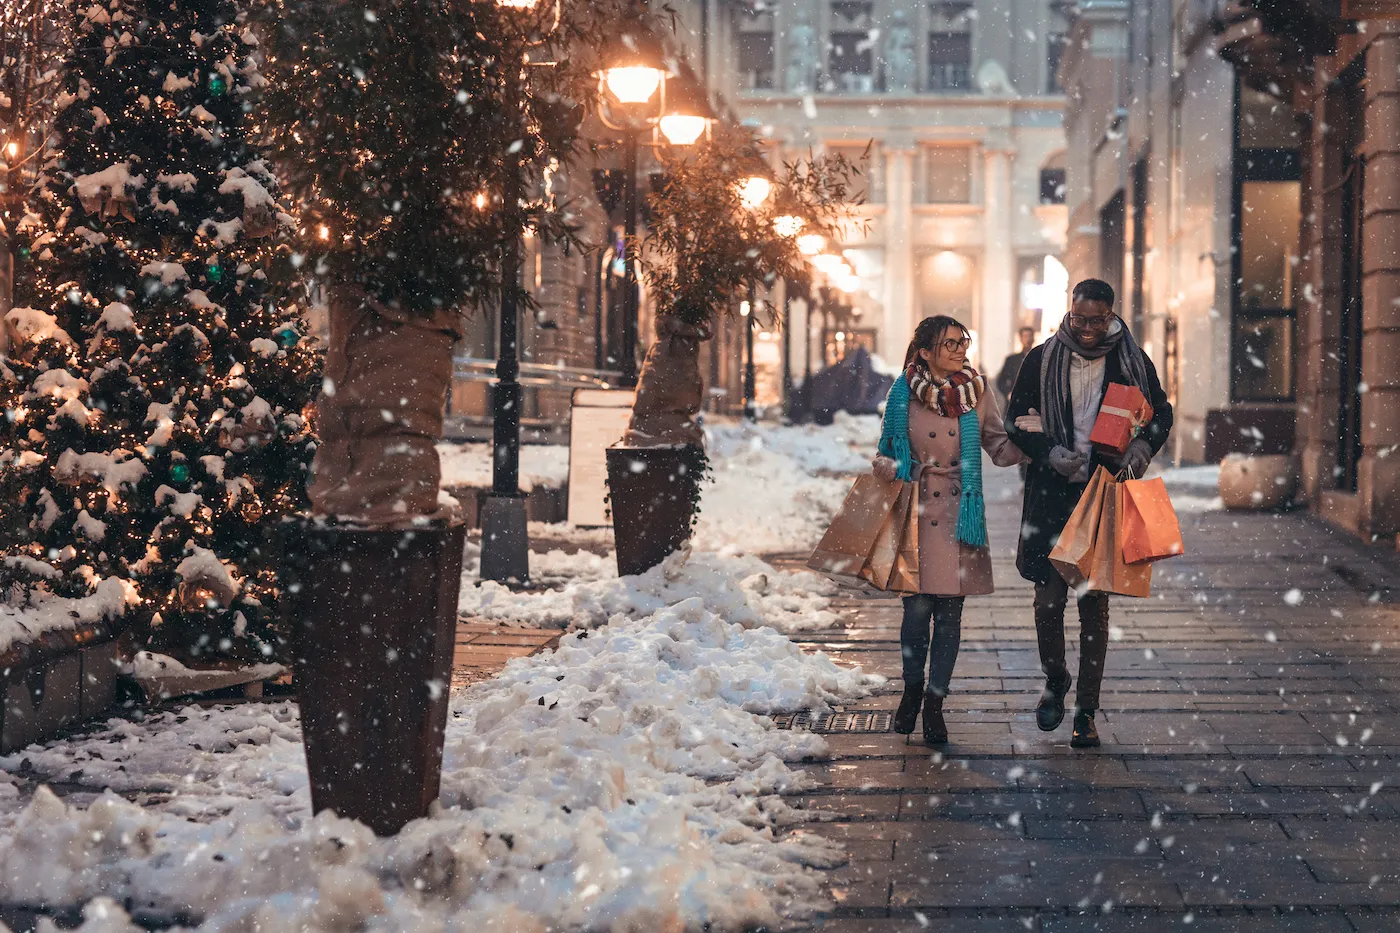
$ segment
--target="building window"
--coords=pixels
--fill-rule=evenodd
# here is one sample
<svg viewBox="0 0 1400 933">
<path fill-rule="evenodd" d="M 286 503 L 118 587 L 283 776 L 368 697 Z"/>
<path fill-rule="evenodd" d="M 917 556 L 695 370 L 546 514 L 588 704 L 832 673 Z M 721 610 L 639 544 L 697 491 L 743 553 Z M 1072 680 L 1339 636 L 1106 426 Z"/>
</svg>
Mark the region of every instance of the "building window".
<svg viewBox="0 0 1400 933">
<path fill-rule="evenodd" d="M 1066 172 L 1065 168 L 1044 168 L 1040 170 L 1039 193 L 1040 204 L 1047 205 L 1065 204 L 1067 199 Z"/>
<path fill-rule="evenodd" d="M 1299 261 L 1300 183 L 1299 138 L 1291 108 L 1280 99 L 1240 86 L 1236 112 L 1235 189 L 1231 369 L 1231 396 L 1235 402 L 1280 402 L 1294 399 L 1294 379 L 1296 275 Z"/>
<path fill-rule="evenodd" d="M 946 2 L 934 2 L 929 5 L 930 23 L 928 38 L 928 89 L 932 92 L 968 92 L 972 85 L 972 22 L 975 15 L 971 2 L 960 0 L 946 0 Z"/>
<path fill-rule="evenodd" d="M 950 250 L 942 250 L 921 256 L 918 263 L 917 282 L 918 291 L 917 308 L 922 316 L 945 314 L 966 322 L 974 319 L 978 273 L 976 262 L 969 256 Z"/>
<path fill-rule="evenodd" d="M 874 77 L 874 60 L 873 3 L 868 0 L 836 0 L 831 6 L 832 18 L 829 40 L 829 72 L 835 90 L 847 93 L 871 93 L 875 90 Z"/>
<path fill-rule="evenodd" d="M 1047 67 L 1046 88 L 1049 93 L 1062 93 L 1064 89 L 1059 80 L 1058 74 L 1061 60 L 1068 43 L 1068 35 L 1064 32 L 1049 32 L 1046 38 L 1046 61 Z"/>
<path fill-rule="evenodd" d="M 741 90 L 771 90 L 775 85 L 775 37 L 773 13 L 758 11 L 739 14 L 737 52 L 739 86 Z"/>
<path fill-rule="evenodd" d="M 938 146 L 925 149 L 926 174 L 925 179 L 925 202 L 932 204 L 966 204 L 972 200 L 972 189 L 973 149 L 969 146 Z"/>
</svg>

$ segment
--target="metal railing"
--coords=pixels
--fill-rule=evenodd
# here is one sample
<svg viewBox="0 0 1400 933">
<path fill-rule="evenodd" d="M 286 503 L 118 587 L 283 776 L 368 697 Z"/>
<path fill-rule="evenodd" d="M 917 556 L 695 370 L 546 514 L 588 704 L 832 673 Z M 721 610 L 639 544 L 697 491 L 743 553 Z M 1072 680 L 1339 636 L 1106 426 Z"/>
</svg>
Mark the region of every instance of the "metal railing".
<svg viewBox="0 0 1400 933">
<path fill-rule="evenodd" d="M 594 388 L 601 389 L 614 388 L 618 386 L 622 374 L 615 371 L 521 362 L 519 382 L 524 385 L 558 389 Z M 490 382 L 495 380 L 496 360 L 457 356 L 454 360 L 454 377 L 461 380 Z"/>
</svg>

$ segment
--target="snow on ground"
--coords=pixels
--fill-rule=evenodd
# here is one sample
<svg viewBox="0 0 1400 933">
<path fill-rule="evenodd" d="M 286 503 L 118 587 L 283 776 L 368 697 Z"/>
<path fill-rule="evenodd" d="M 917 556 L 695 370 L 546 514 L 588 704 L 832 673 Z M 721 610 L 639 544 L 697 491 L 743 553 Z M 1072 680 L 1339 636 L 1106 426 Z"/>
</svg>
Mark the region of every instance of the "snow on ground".
<svg viewBox="0 0 1400 933">
<path fill-rule="evenodd" d="M 490 488 L 492 483 L 491 445 L 487 443 L 445 443 L 437 444 L 441 464 L 443 488 L 458 487 Z M 560 488 L 568 482 L 568 448 L 560 445 L 544 445 L 522 444 L 520 450 L 520 490 L 527 492 L 536 487 Z"/>
<path fill-rule="evenodd" d="M 16 644 L 33 642 L 45 634 L 73 629 L 82 624 L 114 619 L 124 615 L 127 606 L 139 600 L 134 587 L 114 576 L 100 581 L 90 595 L 77 598 L 58 597 L 43 590 L 42 584 L 35 589 L 27 605 L 16 605 L 0 602 L 0 652 L 7 651 Z M 6 559 L 9 564 L 29 570 L 40 579 L 49 579 L 55 572 L 51 566 L 23 558 L 14 557 Z"/>
<path fill-rule="evenodd" d="M 739 929 L 802 915 L 818 903 L 819 869 L 841 863 L 841 853 L 817 837 L 780 831 L 800 821 L 774 793 L 806 784 L 785 762 L 823 753 L 824 741 L 809 733 L 776 730 L 761 714 L 808 708 L 865 695 L 877 681 L 800 650 L 779 632 L 727 622 L 694 597 L 640 619 L 618 618 L 605 627 L 568 636 L 557 651 L 511 662 L 503 674 L 454 698 L 447 738 L 441 810 L 390 839 L 375 839 L 364 826 L 323 814 L 311 819 L 296 711 L 290 704 L 185 709 L 131 722 L 116 719 L 100 730 L 0 759 L 0 766 L 96 792 L 109 787 L 142 804 L 108 793 L 61 800 L 42 788 L 21 812 L 0 812 L 0 903 L 76 907 L 100 895 L 128 904 L 142 921 L 195 923 L 205 930 L 323 931 L 488 930 L 504 931 Z M 126 930 L 118 907 L 90 904 L 88 931 Z"/>
<path fill-rule="evenodd" d="M 691 596 L 701 596 L 707 607 L 744 626 L 767 624 L 787 633 L 827 628 L 838 620 L 829 608 L 836 586 L 816 573 L 779 571 L 753 555 L 768 553 L 803 553 L 815 546 L 852 485 L 848 473 L 868 468 L 879 426 L 877 418 L 840 415 L 831 427 L 793 426 L 725 420 L 706 426 L 713 476 L 702 488 L 701 511 L 689 558 L 679 555 L 641 577 L 617 578 L 614 555 L 534 551 L 530 556 L 532 582 L 547 589 L 517 593 L 492 582 L 479 583 L 479 547 L 469 546 L 464 565 L 459 610 L 470 617 L 534 627 L 594 628 L 616 613 L 643 615 Z M 554 525 L 530 527 L 530 536 L 592 547 L 609 542 L 609 532 Z"/>
<path fill-rule="evenodd" d="M 734 549 L 749 554 L 811 551 L 852 486 L 850 475 L 868 469 L 879 433 L 879 419 L 873 416 L 839 415 L 832 426 L 723 423 L 706 426 L 713 478 L 702 490 L 701 512 L 693 545 L 700 550 Z"/>
<path fill-rule="evenodd" d="M 1170 467 L 1162 470 L 1160 476 L 1166 484 L 1174 509 L 1181 514 L 1196 513 L 1223 509 L 1223 503 L 1218 493 L 1220 464 L 1204 465 Z"/>
<path fill-rule="evenodd" d="M 707 450 L 712 460 L 724 460 L 750 450 L 763 449 L 791 459 L 806 473 L 854 473 L 867 469 L 874 454 L 880 431 L 880 419 L 876 416 L 854 416 L 839 411 L 832 426 L 818 426 L 813 424 L 787 425 L 768 423 L 752 424 L 742 420 L 726 418 L 707 421 L 705 428 Z"/>
<path fill-rule="evenodd" d="M 787 633 L 832 627 L 840 618 L 828 608 L 837 587 L 816 573 L 780 571 L 756 557 L 726 553 L 703 552 L 679 553 L 642 575 L 618 578 L 614 556 L 567 555 L 557 551 L 542 555 L 532 554 L 532 573 L 560 584 L 543 591 L 516 592 L 491 581 L 477 582 L 476 563 L 469 559 L 465 566 L 458 612 L 469 617 L 530 627 L 595 628 L 619 613 L 635 619 L 694 596 L 730 621 L 748 627 L 767 625 Z M 573 580 L 564 574 L 578 572 Z"/>
</svg>

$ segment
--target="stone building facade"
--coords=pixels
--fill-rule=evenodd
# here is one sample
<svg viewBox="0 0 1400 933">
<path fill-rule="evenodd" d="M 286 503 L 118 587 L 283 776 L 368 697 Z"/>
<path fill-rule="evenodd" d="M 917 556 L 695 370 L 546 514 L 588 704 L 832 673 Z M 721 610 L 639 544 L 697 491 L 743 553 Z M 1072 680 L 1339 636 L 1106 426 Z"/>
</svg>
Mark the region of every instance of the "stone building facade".
<svg viewBox="0 0 1400 933">
<path fill-rule="evenodd" d="M 1064 309 L 1063 267 L 1059 265 L 1064 245 L 1062 96 L 1055 77 L 1068 23 L 1054 0 L 693 0 L 676 4 L 683 46 L 716 95 L 735 115 L 771 140 L 774 162 L 834 151 L 863 162 L 865 201 L 840 248 L 861 278 L 851 314 L 838 326 L 807 312 L 807 301 L 792 302 L 793 318 L 787 333 L 795 378 L 860 344 L 897 365 L 918 319 L 933 313 L 953 313 L 976 331 L 976 351 L 984 367 L 995 371 L 1011 349 L 1017 324 L 1042 325 L 1042 304 L 1052 326 Z M 780 337 L 773 333 L 768 358 L 777 359 Z M 1058 286 L 1059 299 L 1045 299 Z"/>
<path fill-rule="evenodd" d="M 1290 104 L 1302 133 L 1300 238 L 1302 298 L 1298 306 L 1298 450 L 1307 500 L 1325 517 L 1366 537 L 1391 539 L 1400 529 L 1400 10 L 1392 10 L 1390 19 L 1347 19 L 1343 14 L 1351 5 L 1310 0 L 1251 0 L 1231 7 L 1220 34 L 1221 53 L 1251 86 L 1273 88 Z"/>
<path fill-rule="evenodd" d="M 1073 279 L 1097 275 L 1113 284 L 1121 296 L 1120 311 L 1157 364 L 1178 412 L 1172 452 L 1185 462 L 1217 461 L 1230 452 L 1281 453 L 1294 448 L 1296 320 L 1302 293 L 1297 238 L 1303 140 L 1289 104 L 1274 87 L 1243 82 L 1219 51 L 1228 3 L 1199 0 L 1148 3 L 1135 0 L 1084 0 L 1077 8 L 1060 74 L 1066 89 L 1068 235 L 1067 262 Z"/>
<path fill-rule="evenodd" d="M 1303 497 L 1326 518 L 1365 536 L 1392 536 L 1400 526 L 1400 355 L 1400 20 L 1347 20 L 1339 3 L 1323 0 L 1084 0 L 1077 7 L 1060 73 L 1067 95 L 1068 264 L 1073 278 L 1095 273 L 1115 283 L 1123 296 L 1122 310 L 1163 371 L 1179 415 L 1173 450 L 1184 462 L 1215 461 L 1228 452 L 1295 453 L 1301 464 Z"/>
</svg>

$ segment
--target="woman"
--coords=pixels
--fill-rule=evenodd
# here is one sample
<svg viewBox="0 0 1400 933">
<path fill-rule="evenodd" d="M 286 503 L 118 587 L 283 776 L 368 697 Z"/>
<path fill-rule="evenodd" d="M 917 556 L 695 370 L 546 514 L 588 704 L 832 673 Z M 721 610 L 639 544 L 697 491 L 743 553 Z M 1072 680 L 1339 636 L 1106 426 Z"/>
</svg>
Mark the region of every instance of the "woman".
<svg viewBox="0 0 1400 933">
<path fill-rule="evenodd" d="M 912 733 L 922 701 L 924 740 L 937 745 L 947 741 L 948 734 L 942 710 L 960 645 L 962 612 L 965 596 L 993 593 L 992 569 L 986 531 L 980 446 L 999 467 L 1019 464 L 1025 458 L 1007 436 L 994 394 L 987 390 L 987 380 L 966 363 L 971 337 L 964 325 L 947 315 L 922 320 L 906 353 L 904 374 L 896 379 L 888 398 L 873 472 L 884 480 L 919 481 L 919 594 L 905 597 L 901 636 L 904 694 L 894 717 L 894 731 L 907 735 Z M 930 619 L 933 624 L 931 661 L 926 691 L 925 665 L 930 653 Z"/>
</svg>

